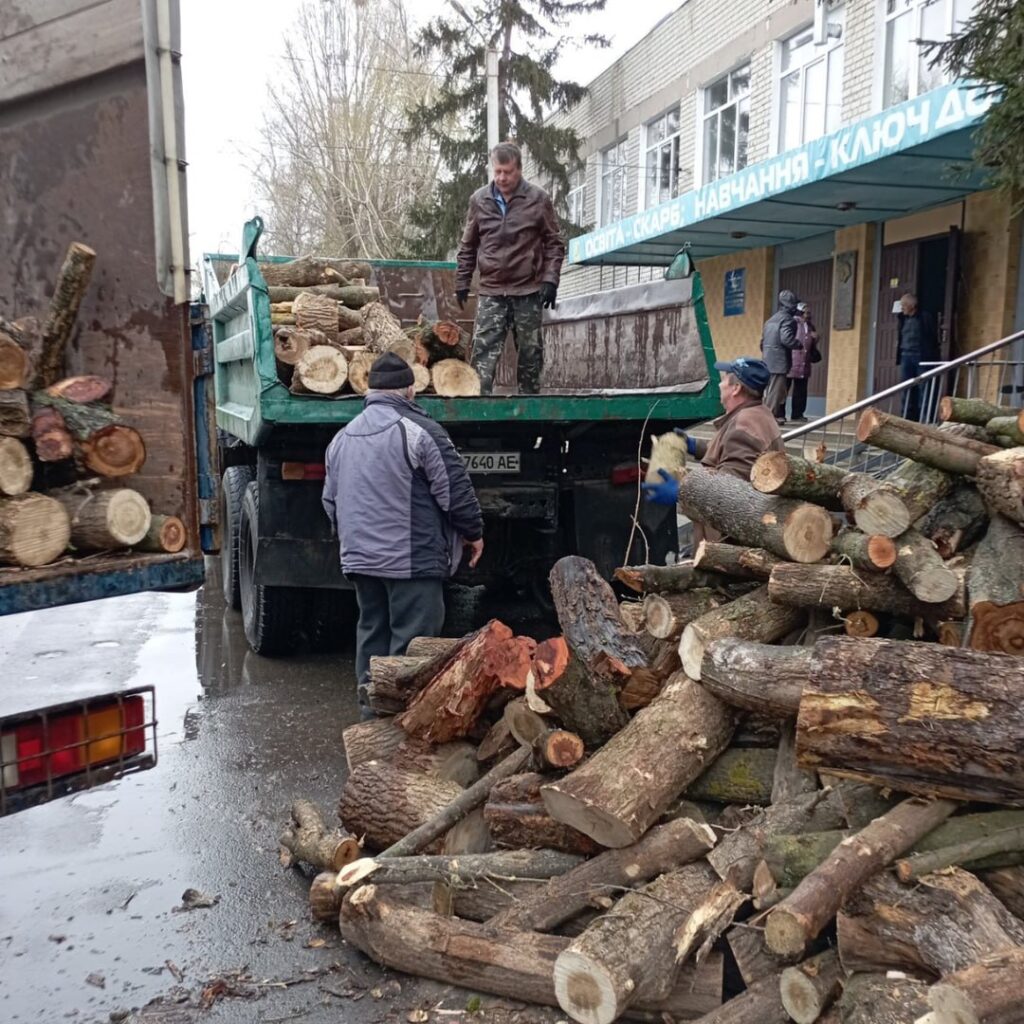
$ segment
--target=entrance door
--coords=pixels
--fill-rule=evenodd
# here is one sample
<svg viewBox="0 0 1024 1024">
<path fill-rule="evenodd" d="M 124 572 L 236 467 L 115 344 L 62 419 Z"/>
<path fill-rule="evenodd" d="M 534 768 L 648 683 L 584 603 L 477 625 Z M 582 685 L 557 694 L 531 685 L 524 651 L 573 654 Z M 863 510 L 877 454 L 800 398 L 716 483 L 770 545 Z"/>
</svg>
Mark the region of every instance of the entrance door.
<svg viewBox="0 0 1024 1024">
<path fill-rule="evenodd" d="M 828 376 L 833 262 L 830 259 L 783 269 L 779 273 L 779 290 L 792 290 L 797 296 L 799 301 L 809 303 L 812 321 L 817 329 L 822 360 L 813 366 L 808 385 L 808 410 L 811 415 L 824 415 Z"/>
<path fill-rule="evenodd" d="M 916 240 L 883 247 L 881 256 L 879 282 L 878 316 L 875 343 L 873 394 L 898 384 L 900 375 L 896 359 L 898 340 L 898 320 L 893 308 L 905 292 L 917 292 L 920 242 Z"/>
</svg>

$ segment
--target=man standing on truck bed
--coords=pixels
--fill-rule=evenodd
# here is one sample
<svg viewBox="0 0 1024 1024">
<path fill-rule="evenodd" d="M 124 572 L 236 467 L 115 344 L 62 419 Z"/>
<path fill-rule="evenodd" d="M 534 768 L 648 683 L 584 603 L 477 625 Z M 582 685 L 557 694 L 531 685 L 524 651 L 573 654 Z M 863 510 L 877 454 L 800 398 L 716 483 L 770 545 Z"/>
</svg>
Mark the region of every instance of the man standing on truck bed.
<svg viewBox="0 0 1024 1024">
<path fill-rule="evenodd" d="M 539 394 L 543 357 L 541 334 L 542 308 L 554 308 L 566 248 L 551 199 L 543 190 L 522 177 L 521 151 L 517 145 L 507 142 L 498 144 L 490 154 L 494 181 L 472 194 L 457 256 L 456 297 L 462 309 L 467 301 L 474 269 L 479 272 L 478 302 L 471 361 L 480 377 L 482 394 L 491 394 L 497 364 L 509 327 L 513 330 L 518 349 L 518 382 L 520 393 Z"/>
<path fill-rule="evenodd" d="M 323 504 L 340 540 L 342 571 L 353 584 L 359 607 L 356 649 L 356 667 L 359 701 L 365 718 L 371 717 L 366 698 L 371 655 L 403 655 L 412 637 L 439 635 L 444 621 L 443 581 L 457 570 L 463 546 L 469 550 L 469 567 L 474 567 L 484 551 L 482 513 L 467 470 L 445 430 L 414 403 L 414 376 L 408 364 L 394 353 L 385 353 L 372 364 L 364 410 L 335 435 L 327 450 Z"/>
</svg>

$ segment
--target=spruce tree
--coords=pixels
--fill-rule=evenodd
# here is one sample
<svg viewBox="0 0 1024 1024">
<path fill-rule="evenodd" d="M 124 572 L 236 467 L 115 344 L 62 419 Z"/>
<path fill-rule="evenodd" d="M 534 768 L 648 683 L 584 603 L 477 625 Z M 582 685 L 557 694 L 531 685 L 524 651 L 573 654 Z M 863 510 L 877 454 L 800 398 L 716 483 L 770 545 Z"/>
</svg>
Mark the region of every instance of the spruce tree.
<svg viewBox="0 0 1024 1024">
<path fill-rule="evenodd" d="M 580 103 L 587 90 L 576 82 L 559 80 L 552 72 L 562 50 L 574 40 L 564 31 L 572 18 L 604 9 L 606 0 L 468 0 L 464 3 L 452 2 L 452 14 L 431 19 L 417 37 L 417 53 L 439 69 L 444 78 L 433 96 L 418 103 L 410 112 L 409 141 L 429 138 L 436 146 L 445 169 L 435 187 L 410 208 L 410 248 L 415 257 L 442 259 L 458 244 L 470 194 L 488 181 L 485 52 L 489 45 L 499 50 L 499 139 L 515 141 L 528 151 L 537 183 L 550 190 L 557 209 L 562 210 L 572 170 L 578 165 L 581 140 L 574 130 L 543 123 L 552 110 Z M 582 36 L 583 45 L 607 47 L 608 39 L 595 34 Z"/>
</svg>

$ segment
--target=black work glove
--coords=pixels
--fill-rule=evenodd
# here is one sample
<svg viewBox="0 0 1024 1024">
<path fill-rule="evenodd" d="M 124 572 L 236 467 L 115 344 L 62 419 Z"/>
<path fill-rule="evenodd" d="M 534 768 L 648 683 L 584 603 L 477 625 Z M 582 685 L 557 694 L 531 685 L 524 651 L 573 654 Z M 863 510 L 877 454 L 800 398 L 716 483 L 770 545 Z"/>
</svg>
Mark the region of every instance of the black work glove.
<svg viewBox="0 0 1024 1024">
<path fill-rule="evenodd" d="M 541 285 L 540 292 L 542 300 L 542 307 L 554 309 L 556 304 L 557 289 L 555 285 L 546 282 Z"/>
<path fill-rule="evenodd" d="M 457 289 L 455 293 L 460 309 L 464 309 L 469 296 L 469 288 L 464 288 L 462 289 Z"/>
</svg>

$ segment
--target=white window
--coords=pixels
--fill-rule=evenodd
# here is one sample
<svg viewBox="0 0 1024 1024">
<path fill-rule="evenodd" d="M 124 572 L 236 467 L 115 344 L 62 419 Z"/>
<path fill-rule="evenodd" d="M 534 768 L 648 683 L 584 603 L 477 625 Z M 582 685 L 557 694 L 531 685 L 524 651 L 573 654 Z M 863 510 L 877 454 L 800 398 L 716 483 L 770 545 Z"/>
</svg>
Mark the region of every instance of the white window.
<svg viewBox="0 0 1024 1024">
<path fill-rule="evenodd" d="M 747 163 L 747 149 L 749 126 L 749 97 L 750 67 L 747 65 L 734 71 L 715 82 L 704 90 L 703 123 L 702 129 L 703 179 L 705 184 L 744 168 Z"/>
<path fill-rule="evenodd" d="M 884 0 L 886 16 L 885 27 L 885 53 L 883 77 L 883 107 L 889 107 L 945 84 L 949 80 L 940 66 L 930 67 L 932 57 L 920 43 L 942 41 L 961 30 L 964 23 L 973 13 L 977 0 Z"/>
<path fill-rule="evenodd" d="M 824 44 L 816 45 L 813 40 L 813 28 L 809 26 L 781 43 L 779 98 L 779 150 L 783 151 L 798 147 L 840 127 L 842 101 L 844 8 L 838 7 L 827 13 L 828 38 Z"/>
<path fill-rule="evenodd" d="M 644 206 L 648 208 L 673 198 L 679 194 L 680 111 L 678 106 L 646 125 Z"/>
<path fill-rule="evenodd" d="M 586 165 L 580 165 L 569 174 L 569 190 L 566 197 L 568 219 L 570 223 L 580 227 L 585 226 L 586 172 Z"/>
<path fill-rule="evenodd" d="M 626 199 L 627 173 L 627 140 L 624 138 L 601 153 L 601 211 L 600 224 L 606 225 L 622 219 L 627 212 Z"/>
</svg>

